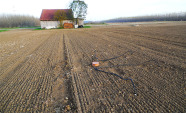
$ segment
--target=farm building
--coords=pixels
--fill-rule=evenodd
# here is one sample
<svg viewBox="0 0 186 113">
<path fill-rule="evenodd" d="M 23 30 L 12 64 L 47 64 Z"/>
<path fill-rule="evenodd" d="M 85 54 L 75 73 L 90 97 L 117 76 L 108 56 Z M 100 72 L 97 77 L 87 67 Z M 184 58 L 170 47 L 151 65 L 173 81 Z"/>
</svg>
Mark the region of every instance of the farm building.
<svg viewBox="0 0 186 113">
<path fill-rule="evenodd" d="M 41 28 L 51 29 L 52 28 L 58 28 L 60 24 L 60 22 L 55 18 L 57 10 L 58 11 L 63 11 L 67 14 L 66 15 L 69 15 L 68 13 L 73 13 L 71 9 L 43 9 L 41 14 L 40 19 Z M 68 16 L 67 17 L 66 21 L 65 19 L 62 24 L 69 23 L 73 24 L 74 26 L 77 22 L 79 26 L 80 25 L 83 25 L 84 21 L 83 23 L 83 19 L 78 19 L 78 23 L 77 21 L 76 23 L 77 19 L 74 19 L 74 21 L 70 18 L 68 18 Z"/>
<path fill-rule="evenodd" d="M 74 24 L 79 25 L 77 26 L 84 25 L 84 19 L 82 18 L 74 18 Z"/>
</svg>

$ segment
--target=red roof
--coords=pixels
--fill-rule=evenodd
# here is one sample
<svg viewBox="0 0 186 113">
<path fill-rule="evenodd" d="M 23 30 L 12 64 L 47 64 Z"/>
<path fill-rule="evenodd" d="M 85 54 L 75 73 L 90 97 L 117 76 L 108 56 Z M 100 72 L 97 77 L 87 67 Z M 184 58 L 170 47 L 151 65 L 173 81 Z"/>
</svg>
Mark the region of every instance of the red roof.
<svg viewBox="0 0 186 113">
<path fill-rule="evenodd" d="M 71 9 L 43 9 L 41 14 L 40 19 L 42 21 L 51 21 L 55 20 L 54 17 L 55 12 L 58 11 L 58 10 L 67 12 L 71 10 L 72 11 Z"/>
</svg>

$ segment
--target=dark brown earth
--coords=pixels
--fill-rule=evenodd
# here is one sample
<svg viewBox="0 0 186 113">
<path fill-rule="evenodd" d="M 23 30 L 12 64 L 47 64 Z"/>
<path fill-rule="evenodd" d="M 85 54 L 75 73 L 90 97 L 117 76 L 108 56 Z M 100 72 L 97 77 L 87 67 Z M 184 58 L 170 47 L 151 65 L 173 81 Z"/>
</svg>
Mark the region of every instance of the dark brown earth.
<svg viewBox="0 0 186 113">
<path fill-rule="evenodd" d="M 146 25 L 130 26 L 118 25 L 92 28 L 88 29 L 48 30 L 35 31 L 33 30 L 14 30 L 0 33 L 0 81 L 0 112 L 4 113 L 9 112 L 120 112 L 184 112 L 185 104 L 184 98 L 185 92 L 185 88 L 186 60 L 186 23 L 182 22 L 183 24 Z M 115 73 L 125 78 L 132 78 L 137 90 L 137 96 L 135 96 L 131 82 L 120 79 L 112 75 L 101 72 L 95 71 L 91 65 L 92 61 L 92 55 L 96 54 L 99 60 L 107 59 L 119 56 L 118 58 L 104 62 L 100 62 L 100 66 L 105 66 L 108 68 L 100 68 L 102 70 Z M 124 65 L 110 68 L 108 67 L 114 65 Z"/>
</svg>

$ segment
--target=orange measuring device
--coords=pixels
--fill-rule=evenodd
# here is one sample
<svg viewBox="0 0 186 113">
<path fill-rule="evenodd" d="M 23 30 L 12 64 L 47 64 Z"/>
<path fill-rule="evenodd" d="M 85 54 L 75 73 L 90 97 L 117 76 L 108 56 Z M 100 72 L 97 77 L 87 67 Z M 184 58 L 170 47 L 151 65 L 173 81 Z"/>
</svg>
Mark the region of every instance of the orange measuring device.
<svg viewBox="0 0 186 113">
<path fill-rule="evenodd" d="M 92 66 L 97 67 L 99 66 L 99 62 L 95 61 L 96 62 L 92 62 Z"/>
</svg>

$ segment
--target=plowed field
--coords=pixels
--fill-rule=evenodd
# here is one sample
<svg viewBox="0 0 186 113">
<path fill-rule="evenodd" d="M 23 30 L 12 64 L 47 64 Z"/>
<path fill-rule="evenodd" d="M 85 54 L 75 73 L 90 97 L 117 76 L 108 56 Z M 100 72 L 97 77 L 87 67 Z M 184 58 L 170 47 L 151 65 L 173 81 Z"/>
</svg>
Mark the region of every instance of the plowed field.
<svg viewBox="0 0 186 113">
<path fill-rule="evenodd" d="M 32 31 L 34 30 L 13 30 L 0 33 L 0 107 L 0 112 L 4 113 L 9 112 L 90 112 L 163 112 L 184 112 L 185 106 L 184 96 L 185 90 L 186 60 L 186 25 L 183 21 L 183 25 L 151 25 L 129 26 L 118 26 L 100 27 L 88 29 L 50 30 Z M 96 55 L 99 60 L 103 60 L 110 59 L 106 61 L 100 61 L 100 70 L 115 73 L 125 78 L 132 78 L 136 88 L 137 95 L 134 95 L 133 87 L 130 81 L 123 80 L 113 75 L 95 70 L 91 65 L 92 57 Z M 116 57 L 114 60 L 110 58 Z"/>
</svg>

